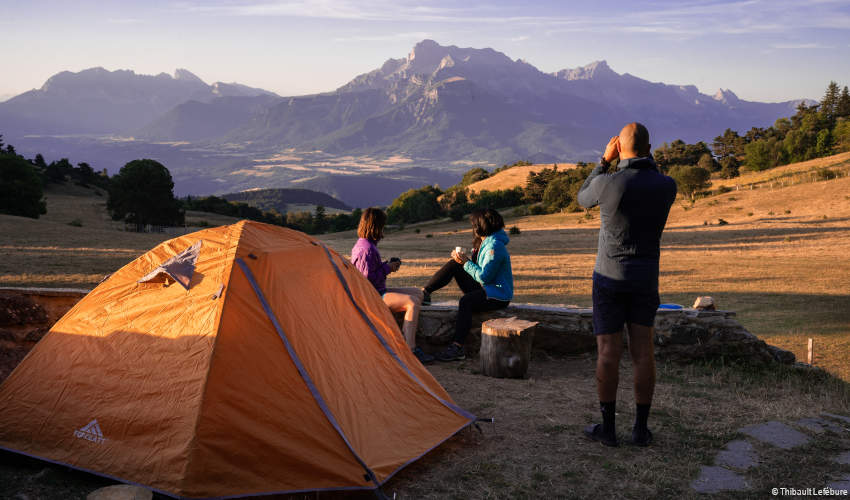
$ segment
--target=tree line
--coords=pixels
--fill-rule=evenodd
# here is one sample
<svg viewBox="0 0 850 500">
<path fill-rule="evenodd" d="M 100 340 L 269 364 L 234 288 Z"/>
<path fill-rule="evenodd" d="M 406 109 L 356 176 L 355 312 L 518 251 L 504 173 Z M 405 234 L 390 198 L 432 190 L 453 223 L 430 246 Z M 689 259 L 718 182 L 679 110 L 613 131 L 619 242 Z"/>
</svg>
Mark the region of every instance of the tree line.
<svg viewBox="0 0 850 500">
<path fill-rule="evenodd" d="M 490 172 L 482 168 L 475 168 L 466 172 L 459 183 L 443 191 L 437 186 L 427 186 L 407 191 L 394 200 L 387 210 L 388 221 L 393 224 L 412 223 L 446 217 L 456 220 L 460 220 L 477 208 L 493 208 L 497 209 L 509 207 L 527 206 L 527 212 L 535 215 L 563 211 L 577 211 L 581 210 L 576 201 L 578 190 L 595 165 L 582 162 L 578 163 L 576 168 L 560 169 L 557 164 L 528 174 L 525 186 L 510 189 L 493 191 L 485 190 L 474 191 L 469 188 L 471 184 L 488 178 L 504 170 L 517 166 L 531 165 L 531 162 L 521 161 L 510 165 L 505 165 Z"/>
<path fill-rule="evenodd" d="M 708 187 L 711 177 L 730 179 L 739 176 L 741 171 L 759 171 L 847 151 L 850 151 L 850 93 L 847 86 L 841 88 L 833 80 L 827 87 L 824 96 L 818 104 L 811 105 L 801 102 L 792 117 L 777 119 L 773 126 L 765 128 L 754 127 L 742 135 L 728 128 L 709 145 L 704 142 L 689 144 L 679 140 L 664 144 L 653 152 L 658 165 L 675 179 L 682 193 L 693 200 L 698 193 Z"/>
<path fill-rule="evenodd" d="M 173 192 L 174 183 L 169 170 L 160 162 L 150 159 L 133 160 L 124 165 L 115 176 L 110 177 L 106 169 L 97 172 L 85 161 L 74 166 L 66 157 L 47 164 L 40 153 L 30 160 L 19 154 L 12 145 L 6 145 L 0 134 L 0 213 L 35 218 L 48 212 L 43 191 L 50 184 L 73 183 L 80 186 L 102 189 L 107 192 L 106 208 L 113 220 L 119 220 L 141 232 L 148 226 L 178 226 L 184 224 L 186 210 L 201 211 L 288 227 L 310 233 L 347 230 L 357 227 L 361 212 L 356 210 L 350 214 L 327 215 L 324 207 L 318 206 L 315 212 L 279 213 L 274 210 L 265 211 L 242 202 L 234 202 L 215 196 L 176 198 Z"/>
</svg>

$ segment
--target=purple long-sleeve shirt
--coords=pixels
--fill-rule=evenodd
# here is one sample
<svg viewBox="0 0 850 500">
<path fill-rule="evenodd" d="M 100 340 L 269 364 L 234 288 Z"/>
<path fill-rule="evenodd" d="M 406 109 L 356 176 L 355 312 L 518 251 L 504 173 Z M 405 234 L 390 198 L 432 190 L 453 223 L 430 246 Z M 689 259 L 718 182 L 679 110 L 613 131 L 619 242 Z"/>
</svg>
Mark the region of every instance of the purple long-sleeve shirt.
<svg viewBox="0 0 850 500">
<path fill-rule="evenodd" d="M 364 238 L 359 238 L 352 249 L 351 256 L 351 261 L 355 266 L 373 285 L 380 294 L 386 293 L 386 277 L 391 271 L 388 262 L 382 262 L 379 252 L 375 243 L 368 239 Z"/>
</svg>

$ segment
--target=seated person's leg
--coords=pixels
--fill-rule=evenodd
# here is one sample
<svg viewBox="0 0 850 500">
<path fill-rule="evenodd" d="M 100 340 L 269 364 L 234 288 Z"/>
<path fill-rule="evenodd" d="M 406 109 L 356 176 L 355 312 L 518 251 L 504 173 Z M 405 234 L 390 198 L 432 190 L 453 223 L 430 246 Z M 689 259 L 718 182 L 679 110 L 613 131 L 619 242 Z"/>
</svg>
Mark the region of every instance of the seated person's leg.
<svg viewBox="0 0 850 500">
<path fill-rule="evenodd" d="M 406 294 L 410 296 L 415 300 L 421 304 L 423 296 L 423 289 L 419 288 L 411 287 L 400 287 L 396 288 L 395 287 L 391 288 L 388 288 L 386 292 Z"/>
<path fill-rule="evenodd" d="M 463 347 L 471 327 L 472 315 L 473 311 L 480 310 L 487 305 L 487 301 L 486 292 L 479 285 L 479 289 L 466 293 L 460 300 L 458 306 L 458 314 L 456 322 L 456 330 L 451 344 L 442 352 L 436 355 L 437 359 L 443 361 L 449 361 L 465 359 L 465 351 Z"/>
<path fill-rule="evenodd" d="M 433 361 L 433 356 L 427 354 L 416 346 L 416 336 L 421 300 L 421 295 L 416 295 L 400 292 L 397 290 L 412 290 L 412 292 L 420 292 L 420 289 L 390 289 L 384 294 L 383 299 L 391 311 L 405 313 L 402 331 L 405 341 L 422 364 L 428 363 Z"/>
<path fill-rule="evenodd" d="M 462 266 L 452 259 L 450 259 L 447 263 L 442 266 L 431 278 L 423 289 L 426 294 L 430 294 L 444 287 L 451 282 L 452 278 L 456 276 L 459 270 L 463 272 Z"/>
</svg>

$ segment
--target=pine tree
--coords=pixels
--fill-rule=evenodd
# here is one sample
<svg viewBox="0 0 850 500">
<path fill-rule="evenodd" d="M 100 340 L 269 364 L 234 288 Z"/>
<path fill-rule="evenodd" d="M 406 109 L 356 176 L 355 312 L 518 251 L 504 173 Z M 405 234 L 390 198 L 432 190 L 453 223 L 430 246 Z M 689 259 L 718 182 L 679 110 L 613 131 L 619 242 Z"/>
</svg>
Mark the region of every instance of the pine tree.
<svg viewBox="0 0 850 500">
<path fill-rule="evenodd" d="M 837 108 L 839 100 L 839 88 L 836 82 L 831 81 L 828 86 L 825 94 L 820 104 L 819 111 L 822 116 L 830 123 L 834 123 Z"/>
<path fill-rule="evenodd" d="M 837 101 L 836 110 L 836 116 L 841 117 L 850 118 L 850 92 L 848 92 L 848 86 L 845 85 Z"/>
</svg>

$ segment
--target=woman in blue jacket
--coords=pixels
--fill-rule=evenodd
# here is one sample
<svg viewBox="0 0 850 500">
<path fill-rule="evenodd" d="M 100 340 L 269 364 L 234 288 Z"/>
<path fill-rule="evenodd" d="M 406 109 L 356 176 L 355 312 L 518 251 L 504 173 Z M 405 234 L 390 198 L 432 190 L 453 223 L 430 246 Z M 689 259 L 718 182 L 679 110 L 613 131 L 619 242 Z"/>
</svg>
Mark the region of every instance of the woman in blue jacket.
<svg viewBox="0 0 850 500">
<path fill-rule="evenodd" d="M 505 231 L 503 217 L 494 209 L 476 209 L 470 216 L 474 238 L 474 246 L 471 258 L 462 253 L 452 252 L 452 259 L 437 272 L 423 289 L 426 304 L 430 302 L 430 294 L 445 286 L 454 278 L 464 295 L 459 302 L 455 334 L 452 343 L 443 351 L 437 354 L 436 358 L 441 361 L 465 360 L 464 344 L 470 329 L 473 312 L 494 310 L 507 307 L 513 295 L 513 283 L 510 256 L 506 248 L 509 238 Z"/>
</svg>

